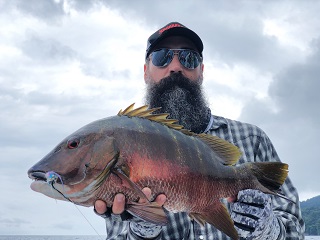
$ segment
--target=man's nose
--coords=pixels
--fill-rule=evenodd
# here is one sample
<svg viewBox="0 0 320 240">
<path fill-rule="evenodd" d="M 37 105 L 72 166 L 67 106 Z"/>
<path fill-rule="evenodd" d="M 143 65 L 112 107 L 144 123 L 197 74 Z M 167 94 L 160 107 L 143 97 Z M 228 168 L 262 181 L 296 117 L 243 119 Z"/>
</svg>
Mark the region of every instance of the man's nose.
<svg viewBox="0 0 320 240">
<path fill-rule="evenodd" d="M 171 62 L 168 66 L 169 67 L 169 71 L 174 73 L 175 72 L 181 72 L 183 67 L 179 61 L 178 56 L 178 54 L 175 54 Z"/>
</svg>

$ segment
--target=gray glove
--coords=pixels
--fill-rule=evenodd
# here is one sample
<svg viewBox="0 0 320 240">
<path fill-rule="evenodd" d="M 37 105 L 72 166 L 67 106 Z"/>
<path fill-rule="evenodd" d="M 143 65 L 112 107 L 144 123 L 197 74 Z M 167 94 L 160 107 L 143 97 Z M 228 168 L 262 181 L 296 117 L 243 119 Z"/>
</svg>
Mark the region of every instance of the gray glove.
<svg viewBox="0 0 320 240">
<path fill-rule="evenodd" d="M 273 212 L 271 197 L 257 190 L 248 189 L 239 192 L 237 202 L 231 204 L 231 217 L 234 222 L 236 230 L 238 231 L 240 237 L 251 240 L 254 239 L 273 240 L 278 239 L 280 234 L 281 230 L 280 224 L 277 218 Z"/>
<path fill-rule="evenodd" d="M 131 234 L 142 238 L 143 239 L 158 239 L 159 236 L 162 229 L 162 226 L 157 225 L 149 222 L 147 222 L 139 218 L 135 217 L 133 217 L 134 221 L 131 220 L 129 225 Z"/>
</svg>

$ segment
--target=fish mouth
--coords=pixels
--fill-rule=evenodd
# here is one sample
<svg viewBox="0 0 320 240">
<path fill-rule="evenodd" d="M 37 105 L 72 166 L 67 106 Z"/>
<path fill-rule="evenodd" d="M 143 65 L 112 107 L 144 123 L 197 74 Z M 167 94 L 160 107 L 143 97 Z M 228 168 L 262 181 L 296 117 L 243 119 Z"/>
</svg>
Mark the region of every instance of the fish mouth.
<svg viewBox="0 0 320 240">
<path fill-rule="evenodd" d="M 29 172 L 28 177 L 33 180 L 38 181 L 42 181 L 46 182 L 47 181 L 47 177 L 45 172 L 37 171 L 35 172 Z"/>
<path fill-rule="evenodd" d="M 61 200 L 67 200 L 71 202 L 72 202 L 65 194 L 65 189 L 60 175 L 52 171 L 47 172 L 41 171 L 32 171 L 32 170 L 28 172 L 28 177 L 33 180 L 34 180 L 30 186 L 32 190 L 42 193 L 50 197 Z M 57 192 L 58 195 L 52 193 Z M 56 190 L 54 191 L 51 190 Z"/>
<path fill-rule="evenodd" d="M 62 179 L 59 174 L 56 173 L 51 171 L 50 172 L 36 171 L 31 171 L 28 173 L 28 177 L 33 180 L 35 181 L 46 182 L 50 184 L 51 186 L 53 183 L 57 184 L 61 184 L 63 185 Z"/>
</svg>

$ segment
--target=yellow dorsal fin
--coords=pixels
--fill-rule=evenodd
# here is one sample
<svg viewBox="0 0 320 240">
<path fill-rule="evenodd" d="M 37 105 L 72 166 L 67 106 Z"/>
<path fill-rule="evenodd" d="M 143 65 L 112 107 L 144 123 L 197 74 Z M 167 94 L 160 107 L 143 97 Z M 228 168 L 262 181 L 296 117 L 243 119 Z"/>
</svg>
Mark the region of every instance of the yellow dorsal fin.
<svg viewBox="0 0 320 240">
<path fill-rule="evenodd" d="M 160 123 L 165 125 L 171 128 L 179 130 L 184 128 L 183 127 L 183 126 L 176 124 L 174 124 L 178 121 L 174 119 L 168 119 L 166 118 L 170 115 L 166 113 L 155 114 L 151 114 L 161 108 L 153 108 L 149 109 L 147 105 L 134 109 L 134 103 L 122 111 L 122 110 L 119 111 L 118 116 L 138 117 L 143 118 Z"/>
<path fill-rule="evenodd" d="M 166 120 L 166 118 L 170 115 L 168 114 L 165 113 L 161 114 L 152 114 L 144 117 L 150 120 L 157 121 Z"/>
<path fill-rule="evenodd" d="M 200 139 L 208 145 L 220 158 L 223 164 L 230 165 L 234 165 L 239 159 L 241 155 L 239 148 L 228 142 L 218 137 L 207 134 L 201 133 L 203 134 L 197 134 L 190 131 L 186 129 L 184 129 L 182 125 L 176 124 L 177 120 L 173 119 L 166 119 L 170 115 L 166 113 L 156 114 L 151 114 L 161 108 L 153 108 L 149 109 L 147 105 L 134 109 L 134 103 L 122 111 L 122 110 L 119 111 L 118 116 L 138 117 L 143 118 L 160 123 L 174 129 L 178 130 L 186 135 L 196 137 Z"/>
<path fill-rule="evenodd" d="M 203 133 L 199 134 L 197 134 L 186 129 L 181 129 L 180 131 L 189 136 L 197 137 L 207 144 L 220 158 L 223 164 L 226 165 L 233 165 L 237 163 L 242 154 L 239 148 L 225 140 L 213 135 Z"/>
<path fill-rule="evenodd" d="M 233 165 L 237 163 L 242 154 L 239 148 L 225 140 L 222 139 L 216 136 L 211 135 L 202 133 L 203 134 L 197 134 L 198 139 L 199 138 L 212 148 L 216 154 L 218 154 L 225 165 Z"/>
</svg>

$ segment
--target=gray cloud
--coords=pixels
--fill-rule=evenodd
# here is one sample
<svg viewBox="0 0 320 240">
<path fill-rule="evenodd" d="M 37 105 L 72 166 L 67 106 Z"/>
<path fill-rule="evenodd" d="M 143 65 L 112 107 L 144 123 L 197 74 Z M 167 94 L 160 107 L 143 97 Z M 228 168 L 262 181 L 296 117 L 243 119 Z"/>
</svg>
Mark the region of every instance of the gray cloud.
<svg viewBox="0 0 320 240">
<path fill-rule="evenodd" d="M 314 41 L 319 44 L 313 44 L 314 53 L 301 64 L 294 64 L 284 70 L 275 77 L 269 88 L 269 97 L 277 109 L 276 112 L 269 102 L 253 99 L 243 109 L 240 119 L 245 121 L 252 122 L 262 127 L 271 137 L 274 141 L 280 155 L 285 157 L 282 160 L 291 164 L 291 170 L 290 174 L 296 181 L 296 185 L 299 190 L 306 190 L 317 189 L 320 193 L 318 171 L 318 167 L 319 157 L 317 153 L 318 145 L 318 137 L 320 134 L 320 112 L 319 108 L 320 98 L 319 92 L 320 86 L 319 75 L 320 77 L 320 60 L 319 41 Z M 304 173 L 308 174 L 307 180 Z"/>
<path fill-rule="evenodd" d="M 290 63 L 300 50 L 292 46 L 282 46 L 275 37 L 267 36 L 263 33 L 263 19 L 270 15 L 275 18 L 283 16 L 283 12 L 289 7 L 301 8 L 301 12 L 297 13 L 292 11 L 293 16 L 284 20 L 289 21 L 298 21 L 294 17 L 296 15 L 300 16 L 310 11 L 310 5 L 307 3 L 302 5 L 300 1 L 283 1 L 275 6 L 273 1 L 264 2 L 230 1 L 226 2 L 221 0 L 217 1 L 203 1 L 199 4 L 195 5 L 193 1 L 185 1 L 182 6 L 180 1 L 176 0 L 170 1 L 170 7 L 168 7 L 168 2 L 164 1 L 157 3 L 157 9 L 152 9 L 148 0 L 144 0 L 137 2 L 126 2 L 114 0 L 77 1 L 73 0 L 65 0 L 58 3 L 50 1 L 37 7 L 31 7 L 22 0 L 16 0 L 14 5 L 19 9 L 35 17 L 41 18 L 45 17 L 40 14 L 45 9 L 50 9 L 49 14 L 60 16 L 64 14 L 69 14 L 63 11 L 61 4 L 65 3 L 73 9 L 77 11 L 87 12 L 92 9 L 104 6 L 115 10 L 126 19 L 134 19 L 141 22 L 154 31 L 156 29 L 171 21 L 180 21 L 194 30 L 196 25 L 197 32 L 202 38 L 205 44 L 205 58 L 215 58 L 232 66 L 239 63 L 248 64 L 257 68 L 263 71 L 278 71 L 286 62 Z M 52 48 L 54 49 L 55 44 L 46 43 Z M 204 10 L 204 6 L 207 11 L 203 14 Z M 320 3 L 313 3 L 319 5 Z"/>
<path fill-rule="evenodd" d="M 86 97 L 84 96 L 63 94 L 54 94 L 37 91 L 32 91 L 26 94 L 22 93 L 19 90 L 7 91 L 7 99 L 3 100 L 0 106 L 3 115 L 0 116 L 1 122 L 0 129 L 1 133 L 0 140 L 1 146 L 35 146 L 40 144 L 44 147 L 49 145 L 52 147 L 65 137 L 71 133 L 89 122 L 95 119 L 91 116 L 103 117 L 108 115 L 108 106 L 102 106 L 101 103 L 106 103 L 106 99 L 99 95 Z M 97 114 L 101 109 L 105 109 L 105 113 Z"/>
<path fill-rule="evenodd" d="M 316 45 L 313 45 L 313 54 L 302 64 L 295 64 L 286 69 L 276 76 L 270 87 L 270 97 L 273 98 L 281 109 L 281 113 L 285 116 L 295 118 L 303 118 L 312 119 L 319 123 L 320 112 L 319 108 L 320 98 L 319 92 L 320 86 L 319 75 L 320 77 L 320 41 L 318 40 Z"/>
<path fill-rule="evenodd" d="M 205 49 L 204 58 L 215 58 L 232 66 L 239 63 L 248 64 L 263 71 L 278 71 L 281 66 L 287 61 L 291 62 L 294 55 L 290 52 L 294 51 L 296 55 L 299 50 L 293 47 L 286 47 L 280 44 L 275 37 L 267 36 L 263 33 L 263 24 L 262 20 L 273 11 L 281 16 L 283 15 L 281 11 L 289 5 L 299 5 L 299 1 L 284 1 L 275 8 L 274 1 L 263 2 L 241 1 L 202 1 L 201 4 L 193 4 L 193 1 L 184 1 L 183 6 L 180 1 L 176 0 L 170 2 L 170 8 L 166 1 L 161 1 L 157 6 L 156 11 L 151 8 L 147 0 L 136 2 L 125 3 L 120 1 L 113 0 L 109 1 L 100 1 L 107 6 L 120 11 L 123 16 L 130 16 L 141 19 L 154 29 L 154 30 L 172 21 L 179 21 L 192 29 L 195 29 L 204 41 Z M 306 8 L 306 5 L 301 5 L 302 10 Z"/>
<path fill-rule="evenodd" d="M 4 13 L 10 10 L 12 11 L 17 10 L 27 15 L 32 16 L 51 23 L 55 21 L 59 20 L 59 17 L 63 16 L 65 13 L 63 9 L 63 5 L 64 1 L 56 1 L 52 0 L 44 1 L 31 0 L 27 1 L 19 0 L 13 0 L 11 1 L 3 1 L 2 4 L 2 8 L 0 8 L 0 12 Z"/>
<path fill-rule="evenodd" d="M 254 118 L 256 110 L 260 109 L 260 122 L 269 114 L 272 114 L 285 119 L 303 119 L 315 121 L 315 123 L 319 123 L 320 112 L 319 109 L 320 97 L 319 93 L 320 83 L 319 79 L 320 71 L 320 41 L 314 41 L 319 44 L 313 44 L 313 51 L 312 55 L 308 57 L 304 63 L 294 64 L 283 70 L 279 74 L 275 75 L 273 80 L 269 88 L 269 97 L 274 102 L 277 107 L 277 112 L 272 112 L 270 108 L 262 101 L 257 101 L 249 103 L 243 112 L 242 117 Z M 262 112 L 260 106 L 262 106 L 263 111 Z M 251 111 L 251 109 L 255 109 L 255 111 Z"/>
<path fill-rule="evenodd" d="M 89 76 L 93 76 L 98 78 L 109 79 L 113 79 L 111 80 L 118 79 L 129 79 L 131 78 L 131 74 L 129 69 L 128 66 L 124 66 L 122 70 L 110 70 L 106 68 L 106 62 L 102 59 L 91 58 L 85 57 L 80 58 L 82 59 L 78 59 L 82 62 L 80 66 L 83 73 Z"/>
<path fill-rule="evenodd" d="M 37 61 L 37 62 L 42 64 L 49 63 L 56 63 L 54 64 L 62 63 L 67 60 L 74 59 L 77 55 L 75 51 L 70 47 L 63 44 L 54 39 L 46 39 L 42 38 L 35 33 L 29 32 L 26 37 L 25 41 L 22 41 L 20 49 L 21 49 L 23 53 L 33 61 Z"/>
</svg>

